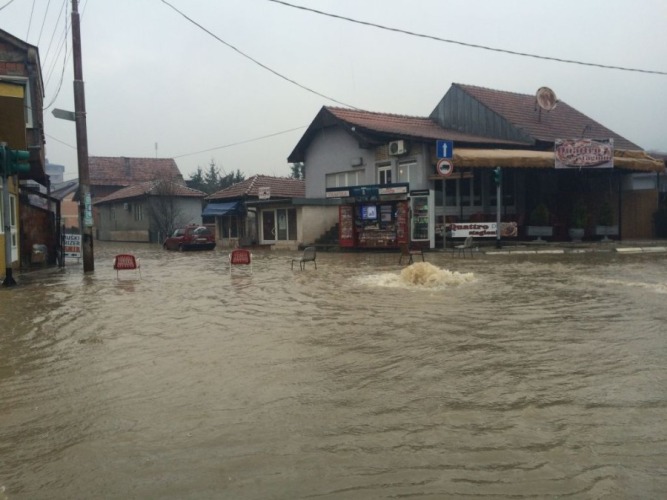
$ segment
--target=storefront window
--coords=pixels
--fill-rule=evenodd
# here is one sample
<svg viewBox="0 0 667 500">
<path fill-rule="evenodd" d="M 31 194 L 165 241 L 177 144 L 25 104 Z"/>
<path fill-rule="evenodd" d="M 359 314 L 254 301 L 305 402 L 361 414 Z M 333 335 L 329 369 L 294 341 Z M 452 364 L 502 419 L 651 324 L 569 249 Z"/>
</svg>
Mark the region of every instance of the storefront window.
<svg viewBox="0 0 667 500">
<path fill-rule="evenodd" d="M 262 234 L 263 240 L 273 241 L 297 240 L 297 220 L 296 209 L 277 209 L 275 210 L 266 210 L 262 211 Z"/>
<path fill-rule="evenodd" d="M 222 216 L 221 219 L 221 233 L 224 238 L 238 238 L 238 220 L 237 216 Z"/>
<path fill-rule="evenodd" d="M 472 184 L 471 188 L 472 194 L 472 206 L 478 207 L 482 207 L 482 172 L 479 170 L 474 170 L 473 173 Z"/>
<path fill-rule="evenodd" d="M 451 207 L 457 207 L 457 196 L 458 180 L 445 180 L 445 205 Z"/>
</svg>

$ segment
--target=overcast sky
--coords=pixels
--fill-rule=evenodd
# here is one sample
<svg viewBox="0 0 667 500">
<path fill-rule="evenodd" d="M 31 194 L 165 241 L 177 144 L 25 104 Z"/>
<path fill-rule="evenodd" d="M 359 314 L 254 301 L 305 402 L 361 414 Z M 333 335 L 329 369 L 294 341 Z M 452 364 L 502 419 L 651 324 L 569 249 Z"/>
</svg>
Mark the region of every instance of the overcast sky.
<svg viewBox="0 0 667 500">
<path fill-rule="evenodd" d="M 286 6 L 269 0 L 167 0 L 201 27 L 189 21 L 161 0 L 80 0 L 89 154 L 95 156 L 174 157 L 186 180 L 200 166 L 205 170 L 212 159 L 225 172 L 240 170 L 244 174 L 290 175 L 287 157 L 321 107 L 342 103 L 366 110 L 427 117 L 453 82 L 533 95 L 539 87 L 548 86 L 563 101 L 645 149 L 667 151 L 667 75 L 615 70 L 506 54 L 392 32 Z M 667 72 L 667 3 L 663 0 L 285 0 L 290 3 L 357 20 L 455 41 L 588 63 Z M 45 86 L 45 126 L 48 161 L 66 166 L 65 179 L 77 178 L 75 124 L 52 117 L 53 108 L 73 110 L 71 32 L 65 36 L 65 19 L 70 22 L 71 0 L 0 0 L 0 28 L 39 47 Z M 226 43 L 255 60 L 249 60 Z"/>
</svg>

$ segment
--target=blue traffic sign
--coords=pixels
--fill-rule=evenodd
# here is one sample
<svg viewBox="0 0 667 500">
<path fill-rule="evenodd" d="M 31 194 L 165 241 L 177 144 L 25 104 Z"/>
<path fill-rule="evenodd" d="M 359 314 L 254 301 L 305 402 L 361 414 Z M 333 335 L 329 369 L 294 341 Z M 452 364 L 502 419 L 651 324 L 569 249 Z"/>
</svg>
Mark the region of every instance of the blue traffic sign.
<svg viewBox="0 0 667 500">
<path fill-rule="evenodd" d="M 453 140 L 436 140 L 436 152 L 438 158 L 447 159 L 453 159 Z"/>
</svg>

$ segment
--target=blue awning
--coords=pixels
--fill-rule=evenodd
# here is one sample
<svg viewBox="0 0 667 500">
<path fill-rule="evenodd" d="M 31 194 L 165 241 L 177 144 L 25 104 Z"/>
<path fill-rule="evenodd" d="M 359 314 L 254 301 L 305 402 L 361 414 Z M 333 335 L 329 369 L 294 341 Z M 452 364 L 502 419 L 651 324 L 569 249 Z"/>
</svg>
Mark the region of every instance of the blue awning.
<svg viewBox="0 0 667 500">
<path fill-rule="evenodd" d="M 225 203 L 211 203 L 206 206 L 202 212 L 202 216 L 214 216 L 235 215 L 239 214 L 239 206 L 240 202 L 229 202 Z"/>
</svg>

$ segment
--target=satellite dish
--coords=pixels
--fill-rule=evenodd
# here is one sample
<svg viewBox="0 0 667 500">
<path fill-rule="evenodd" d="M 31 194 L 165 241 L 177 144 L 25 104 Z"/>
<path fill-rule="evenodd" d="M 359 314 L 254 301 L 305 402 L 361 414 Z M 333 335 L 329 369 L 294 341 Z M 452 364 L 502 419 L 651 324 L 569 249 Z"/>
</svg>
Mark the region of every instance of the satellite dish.
<svg viewBox="0 0 667 500">
<path fill-rule="evenodd" d="M 558 101 L 554 91 L 547 87 L 542 87 L 538 89 L 536 95 L 536 99 L 538 104 L 541 109 L 548 111 L 553 110 L 556 106 Z"/>
</svg>

